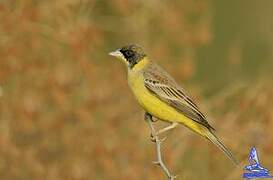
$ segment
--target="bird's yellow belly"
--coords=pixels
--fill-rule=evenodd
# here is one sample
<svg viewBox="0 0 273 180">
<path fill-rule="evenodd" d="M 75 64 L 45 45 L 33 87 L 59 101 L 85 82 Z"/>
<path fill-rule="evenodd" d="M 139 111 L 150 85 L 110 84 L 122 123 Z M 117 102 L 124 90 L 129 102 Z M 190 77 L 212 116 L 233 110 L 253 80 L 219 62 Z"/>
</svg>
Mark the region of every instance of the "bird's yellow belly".
<svg viewBox="0 0 273 180">
<path fill-rule="evenodd" d="M 142 95 L 139 97 L 137 97 L 137 99 L 139 103 L 144 109 L 144 110 L 148 112 L 154 116 L 162 120 L 174 122 L 175 121 L 179 121 L 180 118 L 181 120 L 181 114 L 179 113 L 173 108 L 169 106 L 165 103 L 161 101 L 161 100 L 154 96 L 149 93 L 143 91 Z"/>
</svg>

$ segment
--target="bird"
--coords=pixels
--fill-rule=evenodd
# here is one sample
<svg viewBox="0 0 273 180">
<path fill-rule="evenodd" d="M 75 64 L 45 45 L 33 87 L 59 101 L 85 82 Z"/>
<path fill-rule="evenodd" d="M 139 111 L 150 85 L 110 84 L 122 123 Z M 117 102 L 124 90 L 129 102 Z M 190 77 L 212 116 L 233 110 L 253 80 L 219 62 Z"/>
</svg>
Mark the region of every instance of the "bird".
<svg viewBox="0 0 273 180">
<path fill-rule="evenodd" d="M 129 45 L 126 45 L 108 54 L 120 60 L 127 66 L 127 78 L 128 84 L 140 106 L 144 109 L 146 115 L 150 116 L 163 121 L 171 123 L 170 125 L 157 131 L 156 136 L 174 128 L 181 124 L 215 144 L 235 165 L 239 164 L 232 153 L 221 141 L 215 134 L 215 129 L 210 125 L 205 116 L 181 86 L 162 68 L 148 57 L 141 46 L 134 44 Z"/>
</svg>

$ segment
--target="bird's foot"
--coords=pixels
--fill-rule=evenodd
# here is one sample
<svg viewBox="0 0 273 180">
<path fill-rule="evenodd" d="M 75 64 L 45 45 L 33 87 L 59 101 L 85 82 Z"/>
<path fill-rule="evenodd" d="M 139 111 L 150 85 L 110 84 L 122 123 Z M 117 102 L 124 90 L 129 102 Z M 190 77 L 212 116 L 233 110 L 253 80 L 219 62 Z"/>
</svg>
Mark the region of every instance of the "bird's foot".
<svg viewBox="0 0 273 180">
<path fill-rule="evenodd" d="M 152 142 L 156 143 L 156 137 L 154 136 L 158 136 L 158 134 L 152 135 L 154 134 L 150 134 L 150 138 Z M 161 139 L 159 137 L 158 140 L 161 144 L 163 142 L 168 138 L 166 137 L 165 137 Z"/>
<path fill-rule="evenodd" d="M 150 135 L 150 140 L 155 143 L 156 142 L 156 138 L 154 137 L 152 133 Z"/>
</svg>

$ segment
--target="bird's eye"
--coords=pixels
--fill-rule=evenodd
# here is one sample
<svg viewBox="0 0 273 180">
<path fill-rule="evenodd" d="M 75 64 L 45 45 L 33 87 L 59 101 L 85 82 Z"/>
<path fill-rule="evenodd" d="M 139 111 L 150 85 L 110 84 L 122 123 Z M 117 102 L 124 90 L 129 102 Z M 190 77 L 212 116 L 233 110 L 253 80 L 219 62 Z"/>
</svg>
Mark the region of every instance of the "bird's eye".
<svg viewBox="0 0 273 180">
<path fill-rule="evenodd" d="M 128 51 L 125 51 L 125 56 L 128 57 L 132 57 L 134 54 L 134 52 L 130 50 L 126 50 Z"/>
</svg>

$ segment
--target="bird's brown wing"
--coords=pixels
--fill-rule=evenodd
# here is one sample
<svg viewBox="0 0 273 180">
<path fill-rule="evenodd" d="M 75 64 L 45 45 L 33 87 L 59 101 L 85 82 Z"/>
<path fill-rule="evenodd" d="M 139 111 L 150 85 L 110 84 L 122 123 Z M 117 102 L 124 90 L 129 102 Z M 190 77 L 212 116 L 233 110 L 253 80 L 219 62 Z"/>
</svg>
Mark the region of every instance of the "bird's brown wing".
<svg viewBox="0 0 273 180">
<path fill-rule="evenodd" d="M 152 67 L 151 65 L 149 70 L 148 68 L 143 74 L 144 74 L 144 79 L 145 87 L 157 97 L 177 110 L 190 119 L 206 127 L 210 130 L 214 130 L 214 129 L 207 121 L 205 117 L 200 111 L 195 103 L 187 96 L 182 88 L 178 86 L 171 76 L 169 75 L 162 69 L 158 66 L 154 64 Z"/>
</svg>

